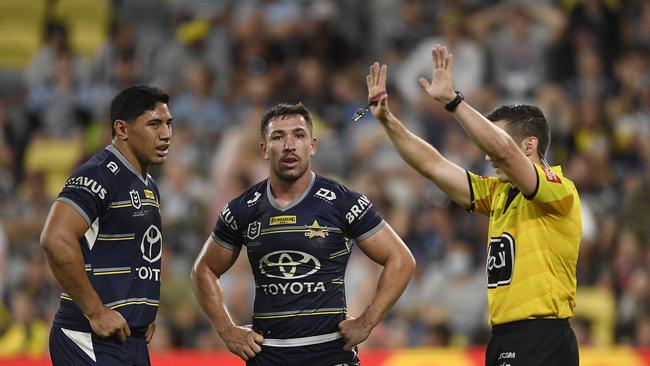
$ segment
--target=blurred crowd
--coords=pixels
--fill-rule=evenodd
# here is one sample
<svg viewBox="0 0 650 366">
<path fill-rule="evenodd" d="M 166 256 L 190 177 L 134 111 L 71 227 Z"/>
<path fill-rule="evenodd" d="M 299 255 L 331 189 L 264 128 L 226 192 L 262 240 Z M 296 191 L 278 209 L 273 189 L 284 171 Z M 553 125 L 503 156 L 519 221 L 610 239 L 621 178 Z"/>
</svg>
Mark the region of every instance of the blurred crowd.
<svg viewBox="0 0 650 366">
<path fill-rule="evenodd" d="M 314 163 L 316 172 L 339 179 L 352 189 L 364 192 L 408 245 L 418 261 L 417 273 L 401 299 L 362 347 L 375 348 L 484 345 L 488 337 L 485 266 L 487 220 L 453 204 L 436 187 L 402 162 L 379 126 L 370 115 L 352 124 L 354 109 L 366 103 L 365 74 L 374 60 L 388 64 L 390 108 L 413 130 L 462 167 L 488 176 L 492 169 L 447 112 L 419 91 L 418 76 L 430 77 L 432 45 L 445 43 L 454 54 L 456 86 L 479 111 L 486 113 L 502 103 L 532 103 L 541 106 L 553 130 L 548 162 L 562 165 L 566 176 L 575 182 L 583 202 L 583 234 L 578 265 L 577 316 L 571 321 L 581 345 L 605 346 L 619 343 L 650 348 L 650 184 L 650 2 L 639 0 L 564 0 L 558 1 L 428 0 L 106 0 L 104 35 L 91 51 L 74 46 L 83 23 L 57 17 L 52 9 L 66 0 L 45 0 L 47 9 L 41 25 L 42 41 L 24 68 L 0 70 L 0 355 L 45 353 L 49 328 L 61 291 L 50 273 L 38 242 L 47 212 L 71 169 L 110 142 L 108 103 L 119 90 L 135 83 L 152 83 L 170 93 L 175 130 L 168 162 L 152 171 L 160 188 L 165 240 L 161 300 L 153 351 L 175 348 L 218 349 L 224 347 L 194 302 L 188 283 L 189 270 L 224 203 L 267 175 L 268 169 L 258 150 L 260 116 L 277 102 L 302 102 L 313 112 L 319 145 Z M 250 324 L 254 287 L 244 252 L 223 280 L 229 309 L 238 324 Z M 350 315 L 359 314 L 373 293 L 380 268 L 358 251 L 353 252 L 345 279 Z"/>
</svg>

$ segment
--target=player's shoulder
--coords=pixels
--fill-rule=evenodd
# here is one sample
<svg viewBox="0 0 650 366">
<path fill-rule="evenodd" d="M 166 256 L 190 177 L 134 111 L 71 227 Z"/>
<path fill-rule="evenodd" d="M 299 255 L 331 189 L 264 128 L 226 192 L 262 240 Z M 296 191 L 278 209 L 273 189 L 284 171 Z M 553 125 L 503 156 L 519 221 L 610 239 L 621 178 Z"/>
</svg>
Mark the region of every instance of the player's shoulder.
<svg viewBox="0 0 650 366">
<path fill-rule="evenodd" d="M 83 163 L 74 169 L 69 179 L 76 179 L 78 180 L 82 178 L 91 179 L 108 184 L 110 182 L 111 178 L 119 169 L 119 167 L 117 163 L 111 160 L 111 155 L 105 148 L 95 154 Z"/>
<path fill-rule="evenodd" d="M 238 196 L 231 200 L 228 204 L 231 208 L 249 208 L 258 205 L 262 201 L 262 197 L 266 194 L 267 187 L 267 183 L 268 179 L 265 179 L 255 184 L 245 191 Z"/>
<path fill-rule="evenodd" d="M 330 203 L 332 203 L 336 201 L 340 201 L 345 199 L 353 192 L 340 182 L 334 179 L 324 176 L 316 174 L 316 177 L 312 191 L 314 197 L 324 200 Z"/>
<path fill-rule="evenodd" d="M 349 188 L 344 184 L 334 179 L 319 175 L 317 175 L 315 186 L 313 190 L 313 196 L 329 202 L 330 203 L 344 204 L 351 201 L 355 201 L 365 196 L 361 193 Z"/>
<path fill-rule="evenodd" d="M 575 185 L 574 182 L 564 175 L 562 168 L 560 165 L 552 166 L 541 165 L 540 168 L 542 172 L 540 179 L 544 179 L 552 183 L 557 183 L 570 189 L 575 189 Z M 551 188 L 555 185 L 550 185 Z"/>
</svg>

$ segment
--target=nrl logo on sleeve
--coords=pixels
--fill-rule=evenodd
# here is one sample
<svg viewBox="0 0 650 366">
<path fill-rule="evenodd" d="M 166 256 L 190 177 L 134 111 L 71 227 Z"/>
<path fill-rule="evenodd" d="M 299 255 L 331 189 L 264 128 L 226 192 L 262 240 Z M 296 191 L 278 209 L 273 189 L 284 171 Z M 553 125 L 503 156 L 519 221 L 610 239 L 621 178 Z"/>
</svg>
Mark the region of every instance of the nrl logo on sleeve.
<svg viewBox="0 0 650 366">
<path fill-rule="evenodd" d="M 135 190 L 134 190 L 129 191 L 129 192 L 132 205 L 135 209 L 140 209 L 141 205 L 141 200 L 139 194 L 139 192 Z"/>
<path fill-rule="evenodd" d="M 260 234 L 261 230 L 261 222 L 259 221 L 255 221 L 251 223 L 249 223 L 247 231 L 247 237 L 252 240 L 257 238 Z"/>
</svg>

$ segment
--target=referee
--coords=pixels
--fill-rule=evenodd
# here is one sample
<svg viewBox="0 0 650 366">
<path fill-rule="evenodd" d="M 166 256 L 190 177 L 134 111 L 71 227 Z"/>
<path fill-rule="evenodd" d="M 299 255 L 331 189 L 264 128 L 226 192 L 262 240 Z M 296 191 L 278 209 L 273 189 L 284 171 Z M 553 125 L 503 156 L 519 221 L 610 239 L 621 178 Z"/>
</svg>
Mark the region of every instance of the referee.
<svg viewBox="0 0 650 366">
<path fill-rule="evenodd" d="M 486 366 L 533 366 L 550 365 L 577 366 L 579 362 L 577 342 L 568 320 L 574 313 L 576 288 L 576 266 L 581 235 L 581 218 L 580 201 L 574 184 L 563 175 L 560 166 L 548 166 L 544 159 L 550 140 L 549 125 L 538 107 L 526 105 L 509 105 L 498 108 L 486 118 L 464 102 L 462 94 L 453 88 L 453 58 L 445 47 L 437 46 L 432 50 L 433 65 L 432 82 L 420 77 L 419 83 L 427 93 L 451 112 L 474 143 L 485 152 L 496 172 L 496 177 L 483 177 L 467 171 L 443 157 L 436 149 L 412 133 L 389 111 L 386 93 L 386 65 L 372 64 L 367 80 L 370 101 L 380 100 L 370 107 L 374 117 L 379 120 L 404 160 L 423 175 L 431 180 L 453 200 L 469 210 L 489 217 L 486 264 L 488 301 L 492 336 L 486 351 Z"/>
</svg>

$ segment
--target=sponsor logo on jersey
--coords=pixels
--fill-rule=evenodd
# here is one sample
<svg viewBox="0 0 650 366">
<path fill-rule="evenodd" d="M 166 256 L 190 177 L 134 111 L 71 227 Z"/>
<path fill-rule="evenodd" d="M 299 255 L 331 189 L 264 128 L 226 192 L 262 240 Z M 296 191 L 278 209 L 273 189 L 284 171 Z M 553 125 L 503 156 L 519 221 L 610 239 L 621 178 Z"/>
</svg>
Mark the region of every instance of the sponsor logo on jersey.
<svg viewBox="0 0 650 366">
<path fill-rule="evenodd" d="M 544 166 L 542 168 L 545 173 L 547 180 L 554 183 L 561 183 L 561 181 L 559 177 L 556 173 L 552 171 L 550 167 Z"/>
<path fill-rule="evenodd" d="M 319 188 L 319 189 L 315 194 L 315 196 L 331 202 L 337 198 L 336 194 L 332 191 L 325 188 Z"/>
<path fill-rule="evenodd" d="M 142 258 L 149 263 L 154 263 L 160 260 L 162 253 L 162 234 L 156 226 L 151 225 L 144 234 L 142 239 L 140 248 L 142 253 Z M 160 268 L 156 268 L 147 266 L 142 266 L 135 269 L 139 279 L 147 280 L 160 281 Z"/>
<path fill-rule="evenodd" d="M 144 189 L 144 192 L 145 198 L 155 200 L 155 195 L 153 191 L 146 189 Z"/>
<path fill-rule="evenodd" d="M 261 230 L 261 222 L 259 221 L 255 221 L 251 223 L 249 223 L 247 230 L 247 237 L 252 240 L 257 238 L 260 234 Z"/>
<path fill-rule="evenodd" d="M 366 213 L 368 209 L 372 207 L 372 204 L 368 198 L 364 195 L 357 199 L 357 203 L 351 207 L 349 211 L 346 213 L 345 217 L 348 223 L 352 223 L 355 219 L 361 216 Z"/>
<path fill-rule="evenodd" d="M 509 285 L 511 282 L 514 268 L 515 248 L 514 238 L 509 233 L 504 233 L 499 237 L 492 237 L 487 251 L 488 253 L 486 266 L 488 281 L 488 288 L 495 288 L 499 286 Z"/>
<path fill-rule="evenodd" d="M 259 260 L 259 266 L 260 272 L 267 277 L 288 280 L 292 280 L 303 279 L 317 273 L 321 267 L 320 261 L 315 257 L 310 254 L 299 251 L 288 250 L 284 251 L 275 251 L 267 254 Z M 321 291 L 325 292 L 325 286 L 323 282 L 319 281 L 282 281 L 284 282 L 261 284 L 259 286 L 266 295 L 283 295 L 309 293 Z"/>
<path fill-rule="evenodd" d="M 281 225 L 296 224 L 298 218 L 294 215 L 284 215 L 282 216 L 276 216 L 270 217 L 269 222 L 269 226 Z"/>
<path fill-rule="evenodd" d="M 235 231 L 239 230 L 238 229 L 238 226 L 233 214 L 231 212 L 228 206 L 229 205 L 225 205 L 222 210 L 220 214 L 220 217 L 229 228 Z"/>
<path fill-rule="evenodd" d="M 119 172 L 119 168 L 117 164 L 113 161 L 111 161 L 105 166 L 115 175 Z"/>
<path fill-rule="evenodd" d="M 246 201 L 246 202 L 249 207 L 258 202 L 260 197 L 261 197 L 261 193 L 259 192 L 255 192 L 253 198 L 250 199 Z"/>
<path fill-rule="evenodd" d="M 320 226 L 316 219 L 311 225 L 305 225 L 305 228 L 309 230 L 308 232 L 305 232 L 305 236 L 310 239 L 316 237 L 318 237 L 325 238 L 329 233 L 326 226 Z"/>
<path fill-rule="evenodd" d="M 130 190 L 129 193 L 132 205 L 136 210 L 141 208 L 141 202 L 142 204 L 139 194 L 139 192 L 135 190 Z"/>
<path fill-rule="evenodd" d="M 65 182 L 65 188 L 82 189 L 96 196 L 101 199 L 105 199 L 107 195 L 107 191 L 102 185 L 92 178 L 81 176 L 70 178 Z"/>
<path fill-rule="evenodd" d="M 315 273 L 320 269 L 321 265 L 319 260 L 310 254 L 304 252 L 291 250 L 270 252 L 260 259 L 259 266 L 261 273 L 270 278 L 293 279 L 298 279 L 310 276 Z"/>
</svg>

